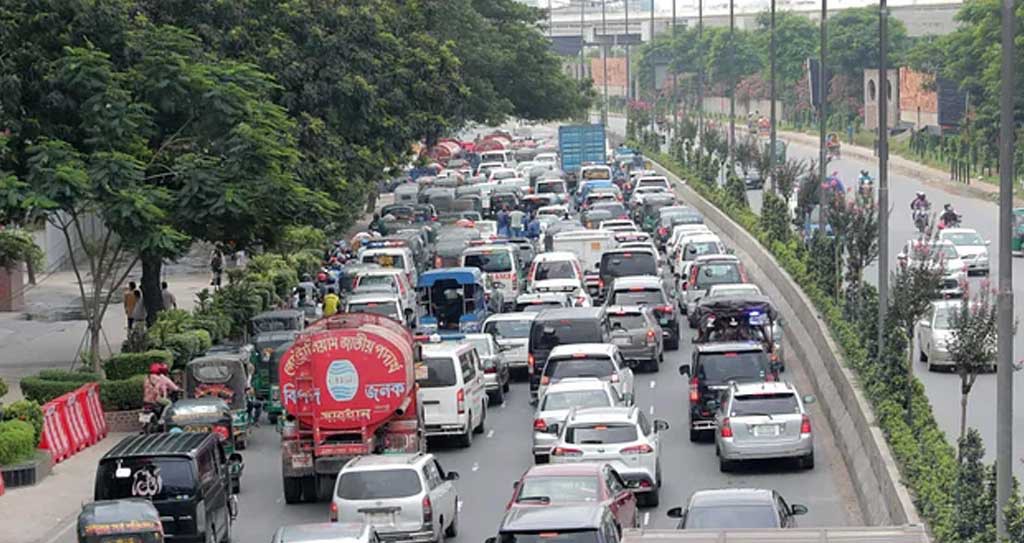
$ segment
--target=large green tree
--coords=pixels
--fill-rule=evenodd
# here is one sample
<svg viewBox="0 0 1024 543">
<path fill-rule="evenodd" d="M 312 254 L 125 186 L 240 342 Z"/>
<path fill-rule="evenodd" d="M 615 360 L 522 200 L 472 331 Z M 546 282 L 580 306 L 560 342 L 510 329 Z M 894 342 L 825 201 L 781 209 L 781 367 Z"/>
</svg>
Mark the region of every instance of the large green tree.
<svg viewBox="0 0 1024 543">
<path fill-rule="evenodd" d="M 793 98 L 794 88 L 806 74 L 805 60 L 818 54 L 818 26 L 803 15 L 785 11 L 777 11 L 775 25 L 777 94 L 788 101 Z M 770 79 L 770 15 L 766 12 L 758 15 L 754 39 L 761 58 L 765 81 Z"/>
<path fill-rule="evenodd" d="M 843 86 L 845 96 L 863 104 L 863 83 L 864 69 L 879 68 L 879 15 L 877 6 L 870 7 L 845 9 L 829 16 L 828 22 L 828 57 L 826 61 L 828 67 L 835 74 L 849 80 L 850 84 Z M 902 21 L 894 17 L 888 17 L 889 58 L 890 68 L 898 66 L 909 45 L 906 28 Z"/>
</svg>

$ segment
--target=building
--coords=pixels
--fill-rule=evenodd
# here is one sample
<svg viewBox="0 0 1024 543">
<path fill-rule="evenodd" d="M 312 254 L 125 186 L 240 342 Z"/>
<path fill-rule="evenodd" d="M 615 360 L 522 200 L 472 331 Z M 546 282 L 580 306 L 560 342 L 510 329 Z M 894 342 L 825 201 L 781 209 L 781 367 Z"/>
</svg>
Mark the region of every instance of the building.
<svg viewBox="0 0 1024 543">
<path fill-rule="evenodd" d="M 886 90 L 888 101 L 888 122 L 890 129 L 912 129 L 917 131 L 926 130 L 939 134 L 957 130 L 966 110 L 966 97 L 955 82 L 927 73 L 915 71 L 908 67 L 888 70 L 888 84 Z M 878 104 L 883 95 L 878 70 L 870 69 L 864 71 L 864 127 L 869 130 L 876 130 L 878 126 Z"/>
</svg>

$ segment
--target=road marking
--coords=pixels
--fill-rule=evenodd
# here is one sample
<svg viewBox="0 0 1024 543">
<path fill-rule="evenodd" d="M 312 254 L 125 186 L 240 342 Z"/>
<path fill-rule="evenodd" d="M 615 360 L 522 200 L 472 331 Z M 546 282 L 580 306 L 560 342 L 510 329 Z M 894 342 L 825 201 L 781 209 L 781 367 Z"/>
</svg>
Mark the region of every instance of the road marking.
<svg viewBox="0 0 1024 543">
<path fill-rule="evenodd" d="M 479 470 L 479 464 L 478 462 L 474 462 L 471 468 L 471 471 L 475 472 Z"/>
<path fill-rule="evenodd" d="M 650 380 L 650 389 L 654 389 L 656 386 L 656 380 L 652 380 L 651 382 Z"/>
<path fill-rule="evenodd" d="M 492 438 L 494 434 L 494 430 L 493 429 L 489 429 L 486 435 L 487 438 Z"/>
<path fill-rule="evenodd" d="M 463 506 L 464 503 L 462 499 L 460 497 L 457 502 L 457 511 L 461 513 Z"/>
<path fill-rule="evenodd" d="M 650 517 L 650 512 L 645 512 L 644 515 L 643 525 L 645 526 L 649 525 Z"/>
<path fill-rule="evenodd" d="M 649 411 L 650 415 L 654 416 L 654 405 L 651 405 Z"/>
<path fill-rule="evenodd" d="M 67 524 L 57 533 L 49 539 L 48 539 L 46 543 L 54 543 L 74 527 L 77 526 L 77 518 Z"/>
</svg>

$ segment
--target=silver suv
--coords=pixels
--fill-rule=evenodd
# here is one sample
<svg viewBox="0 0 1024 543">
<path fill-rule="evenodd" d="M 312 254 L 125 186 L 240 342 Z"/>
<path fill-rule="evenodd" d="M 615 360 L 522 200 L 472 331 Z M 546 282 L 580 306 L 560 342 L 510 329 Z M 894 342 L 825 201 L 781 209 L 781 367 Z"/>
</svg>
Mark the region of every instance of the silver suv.
<svg viewBox="0 0 1024 543">
<path fill-rule="evenodd" d="M 445 472 L 431 453 L 414 454 L 372 455 L 356 457 L 345 464 L 338 476 L 330 511 L 331 520 L 337 522 L 361 522 L 373 526 L 382 541 L 396 540 L 426 543 L 457 535 L 458 523 L 459 497 L 452 482 L 458 479 L 458 472 Z"/>
<path fill-rule="evenodd" d="M 551 449 L 558 438 L 560 427 L 571 409 L 576 408 L 609 407 L 626 405 L 612 383 L 595 378 L 569 378 L 548 386 L 543 396 L 539 401 L 533 424 L 533 454 L 535 463 L 546 463 Z"/>
<path fill-rule="evenodd" d="M 786 382 L 732 383 L 722 393 L 715 416 L 716 426 L 716 448 L 722 472 L 729 472 L 738 461 L 746 460 L 776 458 L 796 458 L 802 468 L 811 469 L 814 465 L 814 451 L 810 418 L 803 404 L 814 402 L 813 396 L 801 398 L 794 386 Z"/>
</svg>

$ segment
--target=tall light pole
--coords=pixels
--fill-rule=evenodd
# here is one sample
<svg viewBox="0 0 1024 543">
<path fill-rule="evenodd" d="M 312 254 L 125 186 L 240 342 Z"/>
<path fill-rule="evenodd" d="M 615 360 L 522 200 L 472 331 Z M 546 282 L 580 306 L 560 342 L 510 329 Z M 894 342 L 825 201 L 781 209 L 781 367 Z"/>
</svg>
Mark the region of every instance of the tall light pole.
<svg viewBox="0 0 1024 543">
<path fill-rule="evenodd" d="M 678 99 L 677 94 L 677 76 L 673 68 L 672 75 L 671 97 L 672 95 L 671 108 L 672 121 L 671 124 L 671 137 L 675 139 L 677 132 L 677 103 Z M 669 48 L 670 53 L 669 57 L 671 66 L 673 56 L 672 51 L 677 39 L 677 11 L 676 0 L 672 0 L 672 47 Z"/>
<path fill-rule="evenodd" d="M 878 329 L 877 344 L 879 353 L 884 352 L 885 330 L 884 324 L 887 314 L 889 291 L 889 203 L 888 170 L 888 107 L 889 91 L 887 51 L 888 47 L 887 26 L 887 0 L 880 0 L 879 19 L 879 63 L 882 83 L 879 95 L 879 137 L 878 141 L 879 171 L 878 215 L 879 219 L 879 255 L 878 278 L 879 293 L 878 314 Z"/>
<path fill-rule="evenodd" d="M 1014 0 L 1001 0 L 1001 52 L 1002 56 L 1001 73 L 999 157 L 1000 166 L 999 247 L 998 307 L 997 372 L 996 517 L 997 537 L 1001 540 L 1009 537 L 1004 511 L 1009 501 L 1012 489 L 1013 401 L 1013 293 L 1011 241 L 1014 168 L 1014 119 L 1015 69 L 1016 53 L 1014 40 L 1016 31 L 1014 5 Z"/>
<path fill-rule="evenodd" d="M 548 0 L 548 20 L 549 24 L 548 29 L 548 33 L 549 39 L 553 37 L 553 17 L 552 4 L 552 0 Z"/>
<path fill-rule="evenodd" d="M 769 151 L 769 170 L 768 174 L 771 176 L 771 188 L 775 190 L 776 144 L 776 43 L 775 28 L 776 0 L 771 0 L 770 7 L 770 49 L 769 53 L 770 59 L 770 128 Z"/>
<path fill-rule="evenodd" d="M 585 14 L 584 9 L 586 4 L 586 0 L 580 0 L 580 35 L 581 39 L 580 48 L 581 46 L 580 55 L 580 64 L 579 77 L 580 81 L 584 80 L 585 46 L 585 23 L 584 16 Z"/>
<path fill-rule="evenodd" d="M 601 44 L 603 69 L 603 93 L 602 124 L 607 125 L 608 113 L 608 47 L 606 42 L 607 38 L 606 4 L 608 0 L 602 0 L 602 35 Z"/>
<path fill-rule="evenodd" d="M 655 0 L 651 0 L 650 15 L 650 42 L 652 55 L 651 56 L 651 102 L 651 131 L 653 135 L 657 136 L 656 121 L 657 89 L 657 69 L 654 61 L 655 21 Z"/>
<path fill-rule="evenodd" d="M 735 88 L 736 82 L 732 76 L 729 80 L 729 103 L 730 119 L 728 149 L 728 163 L 730 170 L 730 174 L 734 173 L 735 166 L 734 161 L 735 129 Z M 735 28 L 734 5 L 734 0 L 730 0 L 729 3 L 729 65 L 729 69 L 735 74 L 734 59 L 734 32 Z"/>
<path fill-rule="evenodd" d="M 627 106 L 626 110 L 628 116 L 628 102 L 631 97 L 632 99 L 632 81 L 631 77 L 630 52 L 629 21 L 629 4 L 630 0 L 624 0 L 625 20 L 625 37 L 626 75 L 626 90 Z"/>
<path fill-rule="evenodd" d="M 827 157 L 825 144 L 826 130 L 826 86 L 827 82 L 826 71 L 827 43 L 827 0 L 822 0 L 821 9 L 819 65 L 818 81 L 819 85 L 819 173 L 821 186 L 819 192 L 819 229 L 822 234 L 826 234 L 826 220 L 825 216 L 827 200 L 825 187 L 826 181 L 826 161 Z"/>
<path fill-rule="evenodd" d="M 698 79 L 698 139 L 703 145 L 704 115 L 704 80 L 704 76 L 705 60 L 702 55 L 698 60 L 699 66 L 697 75 Z M 703 0 L 697 0 L 698 4 L 698 47 L 703 53 Z"/>
</svg>

